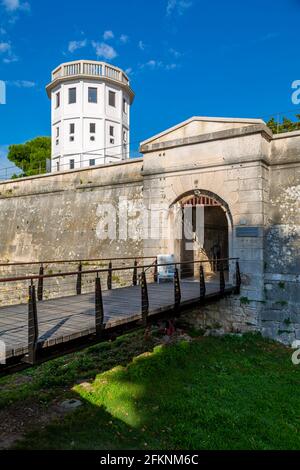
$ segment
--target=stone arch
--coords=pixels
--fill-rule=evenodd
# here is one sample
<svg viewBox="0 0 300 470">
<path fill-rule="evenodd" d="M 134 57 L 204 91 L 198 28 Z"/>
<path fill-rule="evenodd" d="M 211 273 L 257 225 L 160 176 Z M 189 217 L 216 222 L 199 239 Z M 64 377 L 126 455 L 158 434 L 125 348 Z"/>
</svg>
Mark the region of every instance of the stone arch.
<svg viewBox="0 0 300 470">
<path fill-rule="evenodd" d="M 231 258 L 234 256 L 233 247 L 233 218 L 228 203 L 217 194 L 211 191 L 203 189 L 192 189 L 184 192 L 176 196 L 176 197 L 169 206 L 169 216 L 170 230 L 172 234 L 172 224 L 175 225 L 181 223 L 175 218 L 181 217 L 180 212 L 183 203 L 185 203 L 192 199 L 192 204 L 198 198 L 200 199 L 207 198 L 207 205 L 218 206 L 219 210 L 222 210 L 227 222 L 228 245 L 227 246 L 228 249 L 225 257 Z M 181 261 L 183 257 L 181 248 L 179 248 L 179 244 L 176 240 L 176 235 L 171 237 L 173 245 L 169 248 L 175 255 L 177 259 Z M 232 279 L 234 269 L 230 265 L 234 263 L 229 263 L 229 279 Z"/>
<path fill-rule="evenodd" d="M 222 208 L 226 213 L 230 221 L 231 226 L 233 226 L 233 219 L 228 203 L 221 198 L 220 196 L 213 192 L 207 190 L 201 189 L 194 189 L 185 192 L 176 197 L 176 199 L 171 203 L 169 207 L 170 209 L 178 202 L 179 202 L 186 197 L 191 196 L 195 196 L 199 195 L 206 196 L 215 200 L 219 203 Z"/>
</svg>

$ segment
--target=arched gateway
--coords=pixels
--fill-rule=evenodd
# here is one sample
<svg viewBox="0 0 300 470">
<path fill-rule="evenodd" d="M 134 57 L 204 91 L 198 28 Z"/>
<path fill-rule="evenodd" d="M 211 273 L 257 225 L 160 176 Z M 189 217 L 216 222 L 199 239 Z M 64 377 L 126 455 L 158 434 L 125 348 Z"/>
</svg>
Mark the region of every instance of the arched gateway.
<svg viewBox="0 0 300 470">
<path fill-rule="evenodd" d="M 183 265 L 181 272 L 182 277 L 187 277 L 198 276 L 199 266 L 195 261 L 206 261 L 203 265 L 207 275 L 212 276 L 219 270 L 220 259 L 228 258 L 232 256 L 232 217 L 227 203 L 216 194 L 206 190 L 196 189 L 185 193 L 179 196 L 170 206 L 172 223 L 174 227 L 174 251 L 176 259 L 187 264 Z M 228 263 L 224 263 L 224 270 L 229 269 Z M 215 260 L 210 262 L 207 260 Z"/>
</svg>

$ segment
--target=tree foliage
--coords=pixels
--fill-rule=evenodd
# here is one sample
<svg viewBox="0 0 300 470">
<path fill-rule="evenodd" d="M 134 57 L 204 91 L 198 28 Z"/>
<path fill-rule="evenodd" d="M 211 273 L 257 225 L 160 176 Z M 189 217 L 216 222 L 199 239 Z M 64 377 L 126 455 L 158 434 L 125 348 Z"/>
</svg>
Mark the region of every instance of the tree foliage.
<svg viewBox="0 0 300 470">
<path fill-rule="evenodd" d="M 21 170 L 21 174 L 15 175 L 12 178 L 30 176 L 46 172 L 46 160 L 51 158 L 51 137 L 38 137 L 23 144 L 18 144 L 10 145 L 7 158 L 17 166 Z"/>
<path fill-rule="evenodd" d="M 281 121 L 277 122 L 273 116 L 267 123 L 267 125 L 272 131 L 275 134 L 294 131 L 296 130 L 300 130 L 300 114 L 296 114 L 297 121 L 293 121 L 285 117 L 283 117 Z"/>
</svg>

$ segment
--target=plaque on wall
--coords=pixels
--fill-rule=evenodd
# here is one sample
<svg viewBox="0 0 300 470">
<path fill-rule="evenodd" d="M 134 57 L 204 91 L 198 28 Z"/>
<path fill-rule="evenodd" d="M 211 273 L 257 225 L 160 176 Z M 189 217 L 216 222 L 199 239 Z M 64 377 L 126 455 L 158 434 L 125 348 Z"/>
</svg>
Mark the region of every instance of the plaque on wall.
<svg viewBox="0 0 300 470">
<path fill-rule="evenodd" d="M 260 233 L 259 227 L 252 226 L 250 227 L 236 227 L 236 237 L 259 237 Z"/>
</svg>

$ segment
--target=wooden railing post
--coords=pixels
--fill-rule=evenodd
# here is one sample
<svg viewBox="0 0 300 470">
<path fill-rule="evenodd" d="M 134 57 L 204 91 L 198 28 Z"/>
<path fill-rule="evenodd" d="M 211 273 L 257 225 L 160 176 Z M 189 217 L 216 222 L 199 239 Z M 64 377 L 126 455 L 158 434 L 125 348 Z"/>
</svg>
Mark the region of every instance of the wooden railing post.
<svg viewBox="0 0 300 470">
<path fill-rule="evenodd" d="M 239 263 L 237 260 L 236 265 L 236 281 L 235 292 L 238 296 L 240 294 L 241 278 Z"/>
<path fill-rule="evenodd" d="M 82 264 L 81 261 L 78 267 L 77 281 L 76 285 L 76 289 L 77 295 L 81 295 L 82 291 Z"/>
<path fill-rule="evenodd" d="M 132 282 L 133 286 L 136 286 L 137 284 L 137 266 L 138 264 L 136 259 L 134 262 L 133 275 Z"/>
<path fill-rule="evenodd" d="M 156 284 L 157 283 L 158 277 L 158 261 L 156 257 L 154 264 L 153 280 Z"/>
<path fill-rule="evenodd" d="M 220 295 L 223 296 L 225 291 L 225 280 L 224 273 L 223 262 L 221 261 L 219 265 L 220 284 Z"/>
<path fill-rule="evenodd" d="M 181 291 L 179 274 L 177 266 L 175 267 L 174 278 L 174 309 L 176 313 L 179 313 L 180 309 L 181 297 Z"/>
<path fill-rule="evenodd" d="M 108 267 L 107 285 L 108 290 L 112 290 L 112 263 L 110 260 Z"/>
<path fill-rule="evenodd" d="M 36 302 L 36 298 L 35 287 L 31 281 L 31 285 L 29 287 L 28 312 L 28 353 L 25 361 L 33 365 L 36 361 L 37 352 L 38 332 L 37 306 Z"/>
<path fill-rule="evenodd" d="M 143 270 L 141 274 L 141 303 L 142 317 L 143 325 L 147 326 L 147 319 L 149 311 L 149 302 L 147 285 L 146 274 L 144 270 Z"/>
<path fill-rule="evenodd" d="M 38 282 L 38 291 L 37 293 L 38 301 L 42 301 L 43 299 L 43 281 L 44 269 L 43 265 L 41 265 L 39 271 L 39 277 L 40 275 Z"/>
<path fill-rule="evenodd" d="M 96 334 L 97 336 L 101 335 L 102 329 L 103 331 L 104 319 L 104 314 L 103 301 L 101 285 L 101 280 L 97 273 L 97 276 L 95 280 L 95 326 Z"/>
<path fill-rule="evenodd" d="M 203 266 L 204 265 L 200 264 L 200 300 L 201 302 L 204 301 L 206 293 L 206 289 L 205 278 Z"/>
</svg>

